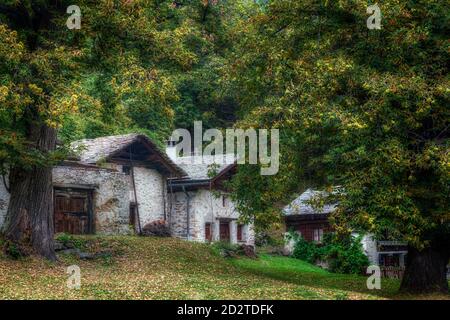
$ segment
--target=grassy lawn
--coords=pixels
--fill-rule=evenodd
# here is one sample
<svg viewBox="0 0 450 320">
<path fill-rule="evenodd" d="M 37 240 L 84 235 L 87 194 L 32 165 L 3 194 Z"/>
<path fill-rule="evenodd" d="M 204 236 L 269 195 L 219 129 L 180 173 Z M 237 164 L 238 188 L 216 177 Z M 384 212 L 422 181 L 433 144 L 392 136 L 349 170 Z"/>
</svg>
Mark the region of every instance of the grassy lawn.
<svg viewBox="0 0 450 320">
<path fill-rule="evenodd" d="M 87 251 L 109 250 L 112 255 L 92 260 L 81 260 L 71 255 L 59 255 L 58 263 L 52 263 L 36 258 L 26 258 L 19 260 L 12 260 L 0 254 L 0 299 L 349 299 L 450 298 L 446 296 L 400 296 L 395 293 L 400 283 L 395 280 L 382 280 L 382 290 L 366 290 L 366 277 L 333 274 L 304 262 L 291 258 L 262 255 L 256 260 L 244 258 L 234 259 L 225 259 L 215 254 L 209 245 L 184 241 L 170 238 L 111 237 L 88 236 L 76 238 Z M 67 278 L 66 267 L 75 264 L 80 265 L 82 281 L 80 290 L 69 290 L 66 285 Z"/>
</svg>

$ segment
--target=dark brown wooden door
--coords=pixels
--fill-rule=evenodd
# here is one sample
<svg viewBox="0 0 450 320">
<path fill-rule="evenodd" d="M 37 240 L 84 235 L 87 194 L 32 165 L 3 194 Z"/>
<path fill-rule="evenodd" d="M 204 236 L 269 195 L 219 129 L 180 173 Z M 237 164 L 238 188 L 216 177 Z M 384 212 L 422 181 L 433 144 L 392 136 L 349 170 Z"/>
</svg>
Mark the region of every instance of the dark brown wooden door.
<svg viewBox="0 0 450 320">
<path fill-rule="evenodd" d="M 237 227 L 237 241 L 243 241 L 243 225 L 239 224 Z"/>
<path fill-rule="evenodd" d="M 89 233 L 89 220 L 87 204 L 87 197 L 64 196 L 56 195 L 55 198 L 55 212 L 54 219 L 55 231 L 56 233 L 63 232 L 71 234 L 85 234 Z"/>
<path fill-rule="evenodd" d="M 209 242 L 211 242 L 212 238 L 211 229 L 211 223 L 205 223 L 205 239 Z"/>
<path fill-rule="evenodd" d="M 223 241 L 230 241 L 230 226 L 229 222 L 220 222 L 220 240 Z"/>
<path fill-rule="evenodd" d="M 136 231 L 136 206 L 134 205 L 130 205 L 129 219 L 129 223 L 133 228 L 134 231 Z"/>
</svg>

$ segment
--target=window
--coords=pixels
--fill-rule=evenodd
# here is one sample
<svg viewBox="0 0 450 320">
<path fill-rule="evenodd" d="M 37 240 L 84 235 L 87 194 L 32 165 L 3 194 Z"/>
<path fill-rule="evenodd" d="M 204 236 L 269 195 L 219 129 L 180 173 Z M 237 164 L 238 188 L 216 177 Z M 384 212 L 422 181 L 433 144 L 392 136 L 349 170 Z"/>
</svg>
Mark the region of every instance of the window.
<svg viewBox="0 0 450 320">
<path fill-rule="evenodd" d="M 389 253 L 385 254 L 380 254 L 379 257 L 379 264 L 382 266 L 393 266 L 397 267 L 400 266 L 400 254 L 396 254 Z"/>
<path fill-rule="evenodd" d="M 226 196 L 224 195 L 222 195 L 222 203 L 223 207 L 226 207 Z"/>
<path fill-rule="evenodd" d="M 313 240 L 314 242 L 318 242 L 318 243 L 322 242 L 323 238 L 323 229 L 319 228 L 320 229 L 314 229 L 313 232 Z"/>
<path fill-rule="evenodd" d="M 123 167 L 122 165 L 122 172 L 126 175 L 130 175 L 131 171 L 131 167 L 129 166 L 124 165 Z"/>
<path fill-rule="evenodd" d="M 223 241 L 230 242 L 230 223 L 227 221 L 221 221 L 219 227 L 220 237 L 220 241 Z"/>
<path fill-rule="evenodd" d="M 243 241 L 243 227 L 245 227 L 241 224 L 240 223 L 237 227 L 237 241 Z"/>
</svg>

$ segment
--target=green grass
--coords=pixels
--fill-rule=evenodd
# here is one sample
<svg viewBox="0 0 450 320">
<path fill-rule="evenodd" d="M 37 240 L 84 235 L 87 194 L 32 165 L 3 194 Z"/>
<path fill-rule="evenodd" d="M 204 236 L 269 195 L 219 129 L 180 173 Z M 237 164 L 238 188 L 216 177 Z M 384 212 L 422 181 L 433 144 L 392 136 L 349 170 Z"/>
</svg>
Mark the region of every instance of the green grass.
<svg viewBox="0 0 450 320">
<path fill-rule="evenodd" d="M 183 241 L 170 238 L 110 237 L 91 236 L 78 238 L 88 251 L 106 249 L 112 252 L 112 256 L 91 261 L 83 261 L 71 255 L 60 255 L 59 262 L 53 263 L 33 257 L 17 260 L 12 260 L 0 254 L 0 299 L 334 299 L 338 300 L 351 299 L 448 298 L 448 296 L 399 296 L 396 292 L 400 283 L 396 280 L 382 280 L 382 290 L 369 291 L 366 287 L 366 278 L 362 276 L 332 274 L 322 269 L 296 259 L 263 254 L 257 259 L 240 258 L 232 259 L 223 259 L 210 245 Z M 78 264 L 81 269 L 81 290 L 71 290 L 66 287 L 67 276 L 66 271 L 68 265 Z"/>
</svg>

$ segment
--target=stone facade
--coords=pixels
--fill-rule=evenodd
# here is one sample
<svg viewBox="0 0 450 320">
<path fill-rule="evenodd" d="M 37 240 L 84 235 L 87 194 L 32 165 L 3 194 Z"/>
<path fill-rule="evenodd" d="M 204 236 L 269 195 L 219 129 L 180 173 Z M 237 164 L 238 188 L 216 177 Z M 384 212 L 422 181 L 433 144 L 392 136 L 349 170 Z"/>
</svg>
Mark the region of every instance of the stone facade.
<svg viewBox="0 0 450 320">
<path fill-rule="evenodd" d="M 142 167 L 134 167 L 134 176 L 136 188 L 137 198 L 139 209 L 140 222 L 142 227 L 148 223 L 157 220 L 164 220 L 166 209 L 165 210 L 166 202 L 166 191 L 165 184 L 166 178 L 155 170 Z"/>
<path fill-rule="evenodd" d="M 217 195 L 218 192 L 214 192 L 204 189 L 197 190 L 188 192 L 188 195 L 183 192 L 177 192 L 168 196 L 171 202 L 170 223 L 171 229 L 174 236 L 195 241 L 206 242 L 205 234 L 206 236 L 205 227 L 208 222 L 211 226 L 211 231 L 212 241 L 220 241 L 220 232 L 219 228 L 221 220 L 229 221 L 230 225 L 230 243 L 241 243 L 249 245 L 254 245 L 254 231 L 252 225 L 246 224 L 242 225 L 242 241 L 238 241 L 237 234 L 239 214 L 230 198 L 224 193 Z M 187 219 L 187 204 L 189 201 L 189 227 L 190 232 L 188 238 L 187 231 L 188 222 Z"/>
<path fill-rule="evenodd" d="M 129 184 L 124 174 L 110 169 L 96 168 L 90 169 L 83 167 L 58 166 L 53 169 L 53 181 L 54 185 L 90 185 L 95 186 L 93 197 L 93 203 L 95 232 L 99 234 L 125 234 L 131 232 L 128 225 L 129 215 Z"/>
<path fill-rule="evenodd" d="M 212 181 L 208 176 L 208 165 L 188 162 L 181 164 L 176 163 L 167 155 L 159 150 L 149 138 L 138 134 L 104 137 L 74 142 L 71 146 L 75 153 L 72 161 L 66 161 L 53 168 L 53 182 L 55 189 L 55 224 L 59 230 L 81 232 L 76 229 L 67 228 L 66 222 L 70 224 L 72 219 L 84 219 L 89 216 L 89 231 L 84 230 L 80 233 L 91 232 L 102 234 L 125 234 L 133 232 L 131 222 L 135 222 L 135 232 L 138 224 L 131 218 L 137 215 L 131 213 L 133 209 L 139 213 L 139 223 L 142 229 L 147 223 L 166 219 L 174 236 L 195 241 L 205 242 L 205 226 L 208 224 L 212 241 L 220 240 L 220 223 L 228 225 L 229 240 L 233 243 L 254 244 L 254 234 L 252 225 L 238 225 L 239 214 L 235 209 L 233 202 L 223 193 L 217 196 L 218 189 L 214 192 L 204 186 L 190 189 L 188 195 L 179 189 L 174 192 L 168 186 L 169 176 L 176 177 L 182 184 L 200 180 L 208 185 Z M 9 201 L 9 194 L 0 182 L 0 228 L 3 224 Z M 223 165 L 218 172 L 224 172 L 230 167 Z M 238 242 L 238 228 L 243 238 Z M 83 205 L 77 206 L 82 197 Z"/>
<path fill-rule="evenodd" d="M 53 184 L 64 189 L 64 185 L 71 188 L 75 186 L 91 186 L 93 189 L 93 212 L 95 232 L 99 234 L 125 234 L 130 232 L 128 224 L 129 202 L 129 185 L 123 174 L 109 169 L 74 166 L 57 166 L 53 168 Z M 0 186 L 0 226 L 3 226 L 9 201 L 9 195 L 2 183 Z"/>
<path fill-rule="evenodd" d="M 166 185 L 167 177 L 156 170 L 141 166 L 134 166 L 134 181 L 136 189 L 136 195 L 135 197 L 132 181 L 131 171 L 129 175 L 122 174 L 124 181 L 125 179 L 129 189 L 127 197 L 128 197 L 130 203 L 134 203 L 136 198 L 139 206 L 139 214 L 141 227 L 156 220 L 164 220 L 167 212 L 166 207 L 167 198 Z M 119 172 L 123 172 L 123 165 L 115 163 L 105 163 L 101 165 Z"/>
</svg>

